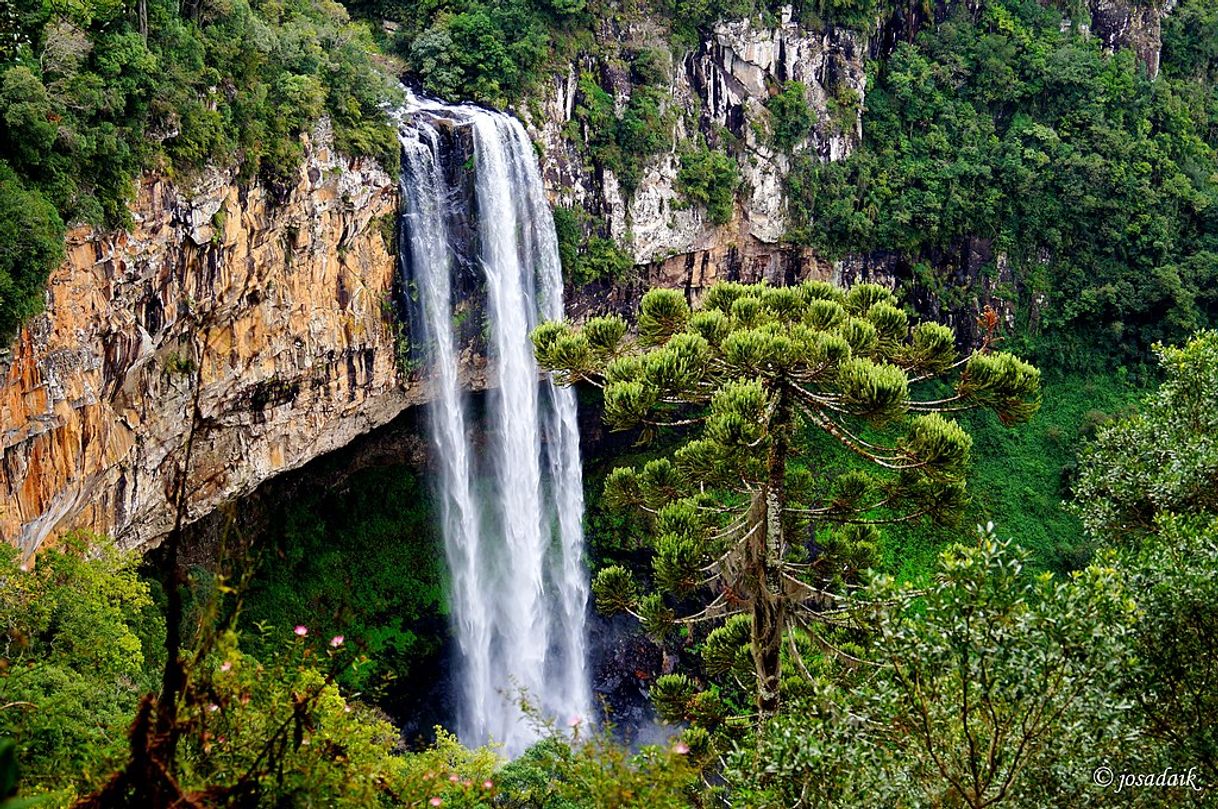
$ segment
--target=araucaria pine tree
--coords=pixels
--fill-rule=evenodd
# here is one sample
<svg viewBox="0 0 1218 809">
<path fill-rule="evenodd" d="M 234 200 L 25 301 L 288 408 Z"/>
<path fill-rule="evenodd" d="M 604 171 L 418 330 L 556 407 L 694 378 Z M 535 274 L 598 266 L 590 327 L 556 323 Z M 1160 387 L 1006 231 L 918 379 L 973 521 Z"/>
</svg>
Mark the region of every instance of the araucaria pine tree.
<svg viewBox="0 0 1218 809">
<path fill-rule="evenodd" d="M 785 644 L 801 669 L 793 632 L 812 633 L 840 619 L 842 565 L 863 565 L 878 536 L 876 525 L 923 517 L 948 518 L 963 504 L 971 438 L 947 413 L 975 407 L 991 408 L 1008 425 L 1028 420 L 1039 407 L 1039 371 L 1012 355 L 993 351 L 990 339 L 968 356 L 959 357 L 952 329 L 932 322 L 911 323 L 891 292 L 876 284 L 859 284 L 848 290 L 815 280 L 792 288 L 721 283 L 710 288 L 695 311 L 678 291 L 654 289 L 641 299 L 635 338 L 620 317 L 597 317 L 577 328 L 561 323 L 544 323 L 533 335 L 538 360 L 566 383 L 586 381 L 603 387 L 605 420 L 612 429 L 642 428 L 645 438 L 661 428 L 701 424 L 701 434 L 640 470 L 619 467 L 606 480 L 606 502 L 637 507 L 652 521 L 652 586 L 647 594 L 627 569 L 616 566 L 601 570 L 592 584 L 599 610 L 631 612 L 651 634 L 662 636 L 678 624 L 735 619 L 726 625 L 748 638 L 756 681 L 756 705 L 762 718 L 778 710 Z M 808 467 L 817 432 L 861 461 L 836 477 Z"/>
</svg>

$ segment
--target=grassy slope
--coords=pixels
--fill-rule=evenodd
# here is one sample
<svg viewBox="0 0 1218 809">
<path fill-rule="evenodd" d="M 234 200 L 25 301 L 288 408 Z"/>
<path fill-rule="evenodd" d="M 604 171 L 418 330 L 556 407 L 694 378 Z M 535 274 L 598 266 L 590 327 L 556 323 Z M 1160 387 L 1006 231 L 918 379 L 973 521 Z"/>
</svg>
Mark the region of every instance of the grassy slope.
<svg viewBox="0 0 1218 809">
<path fill-rule="evenodd" d="M 1070 568 L 1083 559 L 1081 529 L 1077 519 L 1067 512 L 1062 502 L 1077 450 L 1096 420 L 1132 404 L 1142 391 L 1113 375 L 1069 375 L 1045 380 L 1042 409 L 1029 424 L 1005 429 L 991 413 L 968 413 L 960 419 L 974 438 L 972 471 L 969 477 L 970 503 L 957 529 L 920 525 L 887 530 L 881 550 L 883 568 L 902 578 L 918 579 L 930 569 L 939 550 L 948 542 L 967 539 L 976 524 L 993 521 L 998 534 L 1031 550 L 1035 564 L 1052 569 Z"/>
</svg>

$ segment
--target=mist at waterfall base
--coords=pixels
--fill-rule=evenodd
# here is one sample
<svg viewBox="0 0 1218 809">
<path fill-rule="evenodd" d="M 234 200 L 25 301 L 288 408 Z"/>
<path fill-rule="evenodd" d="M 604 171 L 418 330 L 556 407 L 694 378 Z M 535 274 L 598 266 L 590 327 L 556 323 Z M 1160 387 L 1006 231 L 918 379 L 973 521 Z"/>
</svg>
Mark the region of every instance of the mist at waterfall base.
<svg viewBox="0 0 1218 809">
<path fill-rule="evenodd" d="M 497 742 L 514 757 L 543 735 L 542 722 L 587 728 L 593 720 L 586 649 L 587 574 L 582 561 L 582 478 L 575 394 L 539 376 L 528 334 L 541 322 L 563 316 L 562 280 L 555 234 L 531 142 L 519 122 L 508 115 L 469 105 L 454 106 L 411 96 L 401 114 L 402 170 L 401 251 L 411 306 L 410 342 L 430 386 L 429 433 L 436 459 L 438 504 L 451 583 L 451 614 L 459 651 L 457 735 L 469 745 Z M 483 343 L 492 376 L 482 431 L 471 422 L 460 360 L 470 342 Z M 469 329 L 470 312 L 486 318 L 482 329 Z M 485 432 L 485 446 L 472 437 Z"/>
</svg>

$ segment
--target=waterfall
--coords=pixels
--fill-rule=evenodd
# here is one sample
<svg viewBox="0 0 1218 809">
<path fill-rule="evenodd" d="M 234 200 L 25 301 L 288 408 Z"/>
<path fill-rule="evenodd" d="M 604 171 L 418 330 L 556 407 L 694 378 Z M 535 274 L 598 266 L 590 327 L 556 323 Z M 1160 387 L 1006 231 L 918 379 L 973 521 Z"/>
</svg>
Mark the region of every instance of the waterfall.
<svg viewBox="0 0 1218 809">
<path fill-rule="evenodd" d="M 539 737 L 536 722 L 523 714 L 520 698 L 561 727 L 591 719 L 584 625 L 589 586 L 582 560 L 582 480 L 574 392 L 539 376 L 528 334 L 539 322 L 562 317 L 562 282 L 557 243 L 533 148 L 521 124 L 510 116 L 470 105 L 455 106 L 411 98 L 401 115 L 403 264 L 416 301 L 411 343 L 423 353 L 431 386 L 430 433 L 437 457 L 440 517 L 452 582 L 451 610 L 461 658 L 458 735 L 466 744 L 501 743 L 513 757 Z M 487 446 L 476 446 L 460 372 L 462 327 L 453 317 L 464 293 L 453 280 L 472 273 L 485 296 L 483 332 L 493 376 L 484 426 Z"/>
</svg>

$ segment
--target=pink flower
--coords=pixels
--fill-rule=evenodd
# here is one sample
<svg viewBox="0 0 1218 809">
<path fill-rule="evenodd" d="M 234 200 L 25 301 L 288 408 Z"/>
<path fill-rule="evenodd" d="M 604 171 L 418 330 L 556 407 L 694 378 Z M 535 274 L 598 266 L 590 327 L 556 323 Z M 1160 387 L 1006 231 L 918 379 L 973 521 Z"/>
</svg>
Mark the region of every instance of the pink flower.
<svg viewBox="0 0 1218 809">
<path fill-rule="evenodd" d="M 223 672 L 228 672 L 232 667 L 232 663 L 229 661 L 225 661 L 221 664 L 220 669 Z"/>
<path fill-rule="evenodd" d="M 337 635 L 332 638 L 330 642 L 330 646 L 336 648 L 342 645 L 345 639 L 343 635 Z"/>
<path fill-rule="evenodd" d="M 208 710 L 211 712 L 215 712 L 219 710 L 219 706 L 217 704 L 213 703 L 208 706 Z"/>
<path fill-rule="evenodd" d="M 455 773 L 449 775 L 449 781 L 455 783 L 459 780 L 459 776 Z"/>
<path fill-rule="evenodd" d="M 568 724 L 572 727 L 577 727 L 581 724 L 582 720 L 581 716 L 575 715 L 571 715 L 568 720 Z"/>
<path fill-rule="evenodd" d="M 689 753 L 690 749 L 686 743 L 679 741 L 673 745 L 673 751 L 677 754 L 683 755 Z"/>
<path fill-rule="evenodd" d="M 484 789 L 489 790 L 493 788 L 493 782 L 490 780 L 485 780 L 482 785 Z"/>
<path fill-rule="evenodd" d="M 308 628 L 303 625 L 297 625 L 294 629 L 294 633 L 298 636 L 302 637 L 308 635 Z"/>
<path fill-rule="evenodd" d="M 429 802 L 431 806 L 438 807 L 442 805 L 443 801 L 441 797 L 437 796 L 431 798 Z"/>
</svg>

